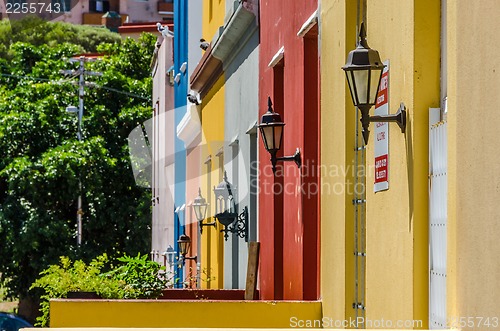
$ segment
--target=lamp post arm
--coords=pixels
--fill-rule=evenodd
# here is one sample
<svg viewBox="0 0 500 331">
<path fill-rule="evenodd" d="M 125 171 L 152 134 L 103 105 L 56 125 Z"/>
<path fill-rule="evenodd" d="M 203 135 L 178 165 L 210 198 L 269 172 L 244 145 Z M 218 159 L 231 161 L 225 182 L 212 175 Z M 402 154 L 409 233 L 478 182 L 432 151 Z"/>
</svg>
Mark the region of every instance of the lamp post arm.
<svg viewBox="0 0 500 331">
<path fill-rule="evenodd" d="M 400 128 L 402 133 L 405 133 L 406 123 L 406 108 L 404 104 L 405 103 L 401 103 L 399 108 L 398 110 L 395 114 L 381 115 L 374 115 L 369 117 L 369 121 L 372 122 L 396 122 Z"/>
<path fill-rule="evenodd" d="M 294 161 L 298 167 L 299 168 L 301 168 L 302 162 L 301 158 L 301 154 L 299 148 L 297 148 L 295 154 L 291 156 L 277 157 L 274 155 L 273 155 L 275 160 L 278 161 Z"/>
<path fill-rule="evenodd" d="M 199 221 L 199 223 L 200 234 L 202 234 L 203 228 L 203 227 L 208 226 L 214 226 L 212 227 L 216 228 L 216 222 L 215 220 L 209 223 L 203 223 L 203 220 Z"/>
</svg>

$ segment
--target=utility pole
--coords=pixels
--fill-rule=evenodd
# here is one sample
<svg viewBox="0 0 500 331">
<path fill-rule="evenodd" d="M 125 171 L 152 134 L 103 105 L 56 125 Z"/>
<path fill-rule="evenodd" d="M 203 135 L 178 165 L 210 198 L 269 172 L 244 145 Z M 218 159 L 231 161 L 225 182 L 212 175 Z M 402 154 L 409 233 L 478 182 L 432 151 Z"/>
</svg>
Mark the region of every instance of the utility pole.
<svg viewBox="0 0 500 331">
<path fill-rule="evenodd" d="M 78 130 L 77 137 L 79 142 L 83 141 L 82 128 L 82 121 L 84 109 L 84 96 L 85 92 L 84 90 L 85 86 L 92 86 L 91 82 L 85 82 L 85 76 L 102 76 L 102 72 L 85 71 L 85 62 L 92 62 L 96 60 L 96 58 L 89 58 L 81 55 L 79 58 L 70 58 L 71 63 L 79 62 L 79 70 L 62 70 L 61 73 L 69 75 L 79 75 L 79 79 L 78 83 L 79 89 L 79 107 L 69 106 L 65 109 L 68 112 L 74 113 L 78 112 Z M 81 178 L 79 178 L 79 190 L 77 216 L 77 245 L 80 246 L 82 242 L 82 228 L 83 230 L 82 221 L 83 212 L 82 205 L 82 194 L 83 188 Z"/>
</svg>

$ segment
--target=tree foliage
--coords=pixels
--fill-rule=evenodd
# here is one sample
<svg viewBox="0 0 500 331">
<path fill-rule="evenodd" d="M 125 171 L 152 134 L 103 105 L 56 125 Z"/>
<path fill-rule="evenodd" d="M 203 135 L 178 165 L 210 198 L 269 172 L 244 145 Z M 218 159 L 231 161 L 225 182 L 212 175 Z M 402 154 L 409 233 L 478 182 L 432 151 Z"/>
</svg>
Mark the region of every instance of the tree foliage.
<svg viewBox="0 0 500 331">
<path fill-rule="evenodd" d="M 87 77 L 95 83 L 95 87 L 85 89 L 85 106 L 82 124 L 83 142 L 76 138 L 77 118 L 65 112 L 67 105 L 78 105 L 78 87 L 73 84 L 78 79 L 60 74 L 60 69 L 78 69 L 65 59 L 84 50 L 93 50 L 88 45 L 59 42 L 62 38 L 48 39 L 38 36 L 28 42 L 11 42 L 8 46 L 9 61 L 0 61 L 0 272 L 12 296 L 26 296 L 31 284 L 42 270 L 57 262 L 62 255 L 75 259 L 89 260 L 103 253 L 112 257 L 124 253 L 134 255 L 148 251 L 150 236 L 150 193 L 136 186 L 130 164 L 126 138 L 132 129 L 150 117 L 151 79 L 149 69 L 155 38 L 145 33 L 138 42 L 131 39 L 97 46 L 96 50 L 106 54 L 102 60 L 86 64 L 86 69 L 103 72 L 102 77 Z M 81 194 L 83 198 L 83 243 L 79 248 L 76 244 L 76 223 L 77 197 Z M 43 23 L 49 33 L 60 35 L 79 28 L 73 27 L 65 31 L 63 23 Z M 21 31 L 21 37 L 12 33 L 12 41 L 25 38 Z M 6 26 L 0 25 L 0 32 Z"/>
<path fill-rule="evenodd" d="M 80 46 L 84 52 L 96 52 L 100 44 L 105 43 L 120 43 L 121 40 L 119 35 L 110 31 L 105 28 L 100 28 L 82 25 L 75 25 L 63 22 L 47 22 L 36 16 L 28 16 L 20 20 L 5 20 L 0 21 L 0 58 L 10 57 L 9 49 L 10 45 L 19 42 L 28 43 L 35 46 L 47 45 L 53 47 L 63 43 L 71 43 Z"/>
</svg>

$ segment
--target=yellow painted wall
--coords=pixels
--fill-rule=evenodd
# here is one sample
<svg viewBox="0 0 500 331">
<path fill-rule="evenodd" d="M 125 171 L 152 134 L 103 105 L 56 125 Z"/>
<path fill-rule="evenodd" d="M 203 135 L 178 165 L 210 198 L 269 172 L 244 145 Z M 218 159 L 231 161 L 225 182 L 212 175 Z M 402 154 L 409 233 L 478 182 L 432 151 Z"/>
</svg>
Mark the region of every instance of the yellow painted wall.
<svg viewBox="0 0 500 331">
<path fill-rule="evenodd" d="M 211 156 L 210 169 L 205 162 L 200 165 L 202 174 L 201 183 L 204 197 L 205 195 L 210 209 L 206 216 L 210 216 L 205 222 L 212 222 L 216 219 L 212 217 L 215 213 L 215 205 L 213 189 L 223 178 L 223 154 L 219 158 L 216 154 L 223 147 L 224 135 L 224 75 L 222 75 L 203 99 L 201 112 L 203 139 L 202 162 L 206 161 Z M 219 231 L 224 227 L 217 222 L 217 228 L 211 227 L 204 227 L 201 242 L 201 266 L 205 273 L 202 278 L 201 288 L 224 288 L 223 270 L 224 252 L 224 238 Z M 203 0 L 203 22 L 202 26 L 203 38 L 210 42 L 220 26 L 224 25 L 225 7 L 225 0 Z"/>
<path fill-rule="evenodd" d="M 425 328 L 428 320 L 428 183 L 428 107 L 439 107 L 439 60 L 440 7 L 438 1 L 430 0 L 401 1 L 397 0 L 383 0 L 375 2 L 368 1 L 367 16 L 368 45 L 379 51 L 382 60 L 390 59 L 390 113 L 396 112 L 400 102 L 404 102 L 409 111 L 407 131 L 403 136 L 396 124 L 390 124 L 390 175 L 390 190 L 373 194 L 374 172 L 374 135 L 370 137 L 366 154 L 367 175 L 366 238 L 367 242 L 366 301 L 366 320 L 388 320 L 413 319 L 422 320 Z M 321 52 L 322 102 L 322 142 L 322 161 L 324 167 L 339 166 L 350 172 L 352 165 L 354 142 L 355 112 L 341 66 L 345 64 L 347 53 L 355 47 L 356 1 L 322 1 L 322 48 Z M 324 315 L 337 318 L 353 316 L 354 240 L 352 196 L 345 192 L 341 194 L 322 194 L 322 295 L 324 302 Z M 322 182 L 323 188 L 340 183 L 349 183 L 353 177 L 323 175 Z M 369 130 L 375 131 L 372 123 Z"/>
<path fill-rule="evenodd" d="M 219 27 L 224 25 L 225 9 L 225 0 L 203 0 L 203 23 L 202 30 L 203 36 L 208 42 L 212 41 L 213 36 Z M 229 0 L 227 1 L 233 1 Z"/>
<path fill-rule="evenodd" d="M 321 320 L 321 302 L 278 302 L 256 301 L 210 301 L 206 300 L 194 301 L 140 300 L 59 300 L 51 300 L 50 304 L 51 328 L 113 327 L 122 328 L 290 328 L 290 318 L 295 317 L 299 320 Z"/>
<path fill-rule="evenodd" d="M 352 203 L 353 196 L 344 188 L 354 180 L 348 171 L 349 177 L 337 176 L 335 170 L 350 169 L 354 155 L 354 113 L 352 109 L 348 88 L 344 81 L 345 74 L 339 69 L 344 65 L 347 53 L 353 48 L 354 44 L 352 36 L 355 35 L 355 27 L 356 4 L 352 1 L 322 1 L 321 8 L 321 139 L 321 157 L 324 168 L 322 172 L 321 221 L 321 294 L 323 302 L 323 315 L 338 320 L 342 320 L 354 315 L 351 306 L 354 301 L 354 271 L 352 222 L 345 222 L 354 218 Z"/>
<path fill-rule="evenodd" d="M 209 209 L 207 215 L 211 216 L 215 214 L 215 200 L 213 188 L 219 184 L 223 178 L 223 154 L 216 156 L 223 146 L 224 136 L 224 85 L 225 79 L 222 75 L 210 91 L 203 99 L 201 115 L 203 138 L 202 162 L 204 162 L 210 155 L 210 170 L 205 163 L 201 165 L 203 174 L 201 179 L 203 195 L 208 197 Z M 208 281 L 202 281 L 202 288 L 223 288 L 224 284 L 224 264 L 224 241 L 223 234 L 219 231 L 224 227 L 217 221 L 217 227 L 204 227 L 201 242 L 202 253 L 201 266 L 205 270 L 207 274 L 203 276 Z M 209 217 L 205 222 L 209 223 L 215 221 L 215 218 Z"/>
<path fill-rule="evenodd" d="M 497 146 L 500 118 L 497 114 L 500 101 L 500 62 L 498 61 L 500 49 L 500 35 L 496 32 L 500 27 L 498 16 L 500 5 L 496 0 L 469 1 L 465 0 L 447 0 L 448 52 L 448 115 L 448 250 L 447 301 L 449 317 L 461 316 L 468 317 L 500 317 L 498 306 L 500 265 L 499 261 L 500 245 L 498 238 L 500 231 L 499 217 L 500 213 L 500 157 Z M 465 330 L 488 330 L 487 325 L 478 326 L 476 318 L 475 328 L 466 327 Z"/>
</svg>

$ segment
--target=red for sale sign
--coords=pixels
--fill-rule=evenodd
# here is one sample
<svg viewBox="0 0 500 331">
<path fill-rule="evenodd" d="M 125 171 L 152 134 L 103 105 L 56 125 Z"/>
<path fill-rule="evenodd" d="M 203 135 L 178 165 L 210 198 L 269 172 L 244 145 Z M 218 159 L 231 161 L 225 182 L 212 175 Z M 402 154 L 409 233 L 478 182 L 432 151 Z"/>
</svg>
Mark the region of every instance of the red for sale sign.
<svg viewBox="0 0 500 331">
<path fill-rule="evenodd" d="M 375 158 L 375 183 L 379 183 L 383 182 L 388 181 L 388 156 L 387 154 Z"/>
</svg>

